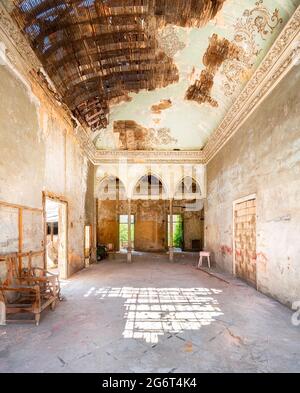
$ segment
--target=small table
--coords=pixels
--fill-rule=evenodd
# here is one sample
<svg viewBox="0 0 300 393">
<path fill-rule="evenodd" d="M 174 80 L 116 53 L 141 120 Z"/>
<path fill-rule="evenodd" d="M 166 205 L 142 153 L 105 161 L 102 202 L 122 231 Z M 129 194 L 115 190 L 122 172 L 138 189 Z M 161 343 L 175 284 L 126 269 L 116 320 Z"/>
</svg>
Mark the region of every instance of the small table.
<svg viewBox="0 0 300 393">
<path fill-rule="evenodd" d="M 206 257 L 208 262 L 208 266 L 210 270 L 211 266 L 210 259 L 210 252 L 202 251 L 201 250 L 200 255 L 198 266 L 198 269 L 202 266 L 203 258 Z"/>
</svg>

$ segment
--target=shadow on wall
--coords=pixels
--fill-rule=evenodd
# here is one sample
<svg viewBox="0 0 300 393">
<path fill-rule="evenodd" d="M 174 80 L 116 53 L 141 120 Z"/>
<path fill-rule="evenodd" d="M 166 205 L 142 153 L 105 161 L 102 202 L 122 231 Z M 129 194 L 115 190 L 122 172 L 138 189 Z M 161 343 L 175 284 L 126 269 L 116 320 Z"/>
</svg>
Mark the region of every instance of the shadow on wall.
<svg viewBox="0 0 300 393">
<path fill-rule="evenodd" d="M 126 322 L 123 334 L 124 338 L 142 339 L 149 343 L 157 343 L 160 335 L 169 334 L 177 334 L 187 330 L 198 330 L 203 326 L 207 326 L 214 322 L 216 317 L 223 315 L 215 296 L 221 294 L 222 290 L 203 288 L 133 288 L 129 287 L 111 288 L 98 288 L 93 287 L 83 296 L 87 298 L 93 296 L 102 299 L 125 298 L 125 316 Z"/>
</svg>

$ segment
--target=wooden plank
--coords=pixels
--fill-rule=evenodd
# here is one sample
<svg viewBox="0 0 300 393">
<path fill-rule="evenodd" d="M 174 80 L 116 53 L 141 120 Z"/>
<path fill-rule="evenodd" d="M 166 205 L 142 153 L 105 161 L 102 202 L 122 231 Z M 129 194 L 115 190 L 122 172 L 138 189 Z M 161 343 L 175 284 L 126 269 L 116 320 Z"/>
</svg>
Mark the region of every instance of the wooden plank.
<svg viewBox="0 0 300 393">
<path fill-rule="evenodd" d="M 43 191 L 43 194 L 45 198 L 52 199 L 55 201 L 65 203 L 67 204 L 68 202 L 66 198 L 64 196 L 60 195 L 47 191 Z"/>
<path fill-rule="evenodd" d="M 42 195 L 43 214 L 43 221 L 44 239 L 43 249 L 44 247 L 43 265 L 44 269 L 48 268 L 47 267 L 47 249 L 46 251 L 47 243 L 47 223 L 46 204 L 46 200 L 47 196 L 45 192 L 43 192 Z"/>
<path fill-rule="evenodd" d="M 19 209 L 28 210 L 38 212 L 40 212 L 40 214 L 43 210 L 39 208 L 27 207 L 29 206 L 14 204 L 3 201 L 0 201 L 0 205 L 12 208 Z"/>
<path fill-rule="evenodd" d="M 15 256 L 20 257 L 29 257 L 29 255 L 33 256 L 39 256 L 44 254 L 44 250 L 39 250 L 41 251 L 37 251 L 31 252 L 32 251 L 27 252 L 17 253 L 10 253 L 0 254 L 0 261 L 4 261 L 7 257 L 11 257 Z"/>
</svg>

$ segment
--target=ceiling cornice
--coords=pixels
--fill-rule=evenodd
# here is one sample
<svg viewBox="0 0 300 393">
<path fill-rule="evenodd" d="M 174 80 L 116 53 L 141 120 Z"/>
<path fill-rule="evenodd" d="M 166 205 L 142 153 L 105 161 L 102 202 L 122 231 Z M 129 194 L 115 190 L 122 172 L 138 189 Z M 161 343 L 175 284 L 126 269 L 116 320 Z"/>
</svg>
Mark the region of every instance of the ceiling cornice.
<svg viewBox="0 0 300 393">
<path fill-rule="evenodd" d="M 102 163 L 115 163 L 121 160 L 127 160 L 128 162 L 141 163 L 145 162 L 148 163 L 185 163 L 204 164 L 204 157 L 202 151 L 125 151 L 127 150 L 119 151 L 102 151 L 96 150 L 94 157 L 94 164 L 98 165 Z"/>
<path fill-rule="evenodd" d="M 209 139 L 203 151 L 103 151 L 97 150 L 90 137 L 90 131 L 80 126 L 74 129 L 74 135 L 89 160 L 95 165 L 99 165 L 103 163 L 115 163 L 125 159 L 132 162 L 187 163 L 208 163 L 241 126 L 262 101 L 266 98 L 293 66 L 296 58 L 300 55 L 300 6 L 299 6 L 276 40 L 259 67 L 255 72 L 245 88 L 231 107 L 220 125 Z M 17 68 L 19 72 L 37 86 L 41 85 L 47 98 L 56 108 L 68 123 L 72 125 L 72 117 L 70 111 L 63 105 L 59 103 L 47 85 L 47 82 L 36 78 L 37 72 L 43 67 L 25 38 L 6 10 L 2 2 L 0 2 L 0 41 L 3 41 L 7 49 L 7 56 L 12 64 Z"/>
</svg>

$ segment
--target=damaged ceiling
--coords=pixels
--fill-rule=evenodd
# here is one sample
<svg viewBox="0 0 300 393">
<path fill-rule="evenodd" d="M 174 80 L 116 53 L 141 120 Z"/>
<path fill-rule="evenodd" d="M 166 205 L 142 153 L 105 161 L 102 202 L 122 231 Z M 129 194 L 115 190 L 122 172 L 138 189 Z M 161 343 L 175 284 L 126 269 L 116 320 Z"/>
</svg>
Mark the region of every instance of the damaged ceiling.
<svg viewBox="0 0 300 393">
<path fill-rule="evenodd" d="M 98 149 L 143 150 L 197 150 L 203 147 L 245 85 L 296 8 L 300 0 L 93 0 L 7 0 L 8 9 L 36 53 L 62 101 L 67 105 L 80 122 L 91 129 L 91 136 Z"/>
</svg>

